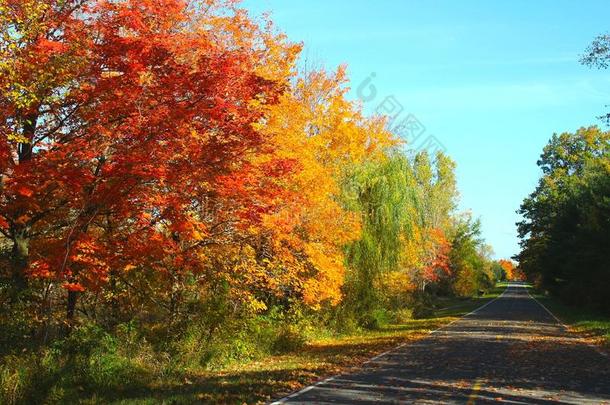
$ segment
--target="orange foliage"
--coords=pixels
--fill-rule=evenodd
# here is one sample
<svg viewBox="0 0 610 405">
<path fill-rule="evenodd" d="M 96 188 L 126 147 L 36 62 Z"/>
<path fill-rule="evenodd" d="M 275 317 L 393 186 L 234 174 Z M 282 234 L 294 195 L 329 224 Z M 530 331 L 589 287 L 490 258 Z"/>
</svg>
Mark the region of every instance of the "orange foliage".
<svg viewBox="0 0 610 405">
<path fill-rule="evenodd" d="M 150 277 L 140 284 L 150 292 L 169 298 L 181 286 L 195 283 L 202 296 L 219 285 L 229 285 L 229 296 L 257 311 L 275 299 L 297 300 L 314 308 L 339 302 L 345 277 L 344 246 L 360 237 L 360 213 L 349 211 L 341 199 L 343 180 L 354 167 L 387 158 L 386 151 L 397 144 L 382 118 L 365 118 L 357 105 L 347 100 L 345 66 L 332 73 L 320 69 L 298 76 L 295 63 L 302 46 L 290 43 L 269 24 L 262 27 L 232 1 L 206 0 L 203 8 L 183 0 L 5 0 L 8 12 L 0 15 L 4 32 L 0 66 L 0 175 L 1 179 L 0 230 L 17 248 L 12 250 L 19 275 L 53 281 L 73 295 L 105 289 L 114 282 Z M 422 224 L 413 219 L 413 230 L 405 237 L 402 267 L 389 279 L 394 289 L 410 290 L 421 283 L 433 282 L 449 273 L 449 243 L 439 221 Z M 16 26 L 27 31 L 11 36 Z"/>
<path fill-rule="evenodd" d="M 336 73 L 330 74 L 322 70 L 313 72 L 297 80 L 291 91 L 283 94 L 278 104 L 270 108 L 269 115 L 264 125 L 259 126 L 262 133 L 269 137 L 274 146 L 274 157 L 293 162 L 297 169 L 281 179 L 287 193 L 274 212 L 266 215 L 264 220 L 265 232 L 272 236 L 275 259 L 283 264 L 291 279 L 300 279 L 299 290 L 307 304 L 315 306 L 326 300 L 334 304 L 340 302 L 345 269 L 342 246 L 359 237 L 359 219 L 357 214 L 344 210 L 339 201 L 340 183 L 346 167 L 361 164 L 364 160 L 381 158 L 384 149 L 395 142 L 390 134 L 384 130 L 382 121 L 367 121 L 354 106 L 345 99 L 345 70 L 341 67 Z"/>
<path fill-rule="evenodd" d="M 514 263 L 510 260 L 502 259 L 498 261 L 499 265 L 502 267 L 506 274 L 506 279 L 510 281 L 517 281 L 518 279 L 517 274 L 518 276 Z"/>
</svg>

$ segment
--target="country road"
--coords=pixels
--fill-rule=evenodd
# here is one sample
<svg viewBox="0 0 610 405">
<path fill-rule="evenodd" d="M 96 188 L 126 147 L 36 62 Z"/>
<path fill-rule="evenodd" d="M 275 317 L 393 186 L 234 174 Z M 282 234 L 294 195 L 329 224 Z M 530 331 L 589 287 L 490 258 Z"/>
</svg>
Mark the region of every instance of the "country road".
<svg viewBox="0 0 610 405">
<path fill-rule="evenodd" d="M 301 404 L 435 403 L 481 404 L 485 403 L 540 404 L 568 403 L 573 404 L 610 404 L 610 360 L 583 341 L 579 336 L 568 332 L 548 311 L 529 295 L 527 289 L 518 284 L 511 284 L 502 296 L 476 311 L 420 341 L 397 349 L 370 362 L 350 374 L 337 376 L 276 403 Z"/>
</svg>

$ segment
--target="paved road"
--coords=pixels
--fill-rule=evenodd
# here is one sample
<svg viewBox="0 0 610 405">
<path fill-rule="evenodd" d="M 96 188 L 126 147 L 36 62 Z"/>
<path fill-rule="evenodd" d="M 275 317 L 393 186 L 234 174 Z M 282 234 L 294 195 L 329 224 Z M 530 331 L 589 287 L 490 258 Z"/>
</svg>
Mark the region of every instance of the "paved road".
<svg viewBox="0 0 610 405">
<path fill-rule="evenodd" d="M 493 403 L 528 404 L 610 404 L 610 360 L 587 345 L 576 335 L 567 332 L 546 309 L 530 297 L 526 289 L 518 284 L 512 284 L 501 297 L 472 314 L 416 343 L 406 346 L 373 361 L 354 373 L 333 378 L 281 402 L 291 404 L 445 403 L 477 404 Z"/>
</svg>

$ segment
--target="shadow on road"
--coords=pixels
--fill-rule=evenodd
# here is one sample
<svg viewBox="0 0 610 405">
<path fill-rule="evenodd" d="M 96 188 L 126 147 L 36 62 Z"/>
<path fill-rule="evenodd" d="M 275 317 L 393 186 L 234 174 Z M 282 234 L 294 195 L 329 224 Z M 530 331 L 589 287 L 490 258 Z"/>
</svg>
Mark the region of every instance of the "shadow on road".
<svg viewBox="0 0 610 405">
<path fill-rule="evenodd" d="M 541 305 L 531 298 L 522 285 L 511 285 L 498 300 L 429 337 L 376 360 L 355 373 L 338 377 L 285 401 L 291 403 L 363 404 L 368 403 L 513 403 L 545 404 L 556 403 L 592 404 L 610 403 L 610 361 L 591 348 L 577 335 L 568 333 Z"/>
</svg>

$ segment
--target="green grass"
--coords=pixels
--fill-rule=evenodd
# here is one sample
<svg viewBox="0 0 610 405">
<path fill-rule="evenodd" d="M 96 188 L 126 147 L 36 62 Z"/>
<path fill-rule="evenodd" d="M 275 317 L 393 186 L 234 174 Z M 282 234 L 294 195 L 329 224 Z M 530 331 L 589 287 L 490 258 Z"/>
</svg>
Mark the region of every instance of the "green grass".
<svg viewBox="0 0 610 405">
<path fill-rule="evenodd" d="M 508 285 L 508 283 L 498 283 L 496 287 L 483 295 L 478 297 L 470 298 L 452 298 L 440 299 L 436 305 L 441 305 L 441 309 L 435 311 L 434 316 L 437 317 L 460 317 L 465 315 L 501 295 Z"/>
<path fill-rule="evenodd" d="M 437 303 L 438 310 L 431 316 L 426 319 L 410 320 L 398 325 L 388 325 L 377 331 L 364 331 L 348 336 L 332 336 L 320 337 L 306 344 L 304 348 L 296 352 L 266 357 L 262 359 L 241 364 L 232 364 L 219 371 L 211 371 L 192 373 L 185 378 L 178 380 L 166 380 L 145 390 L 122 394 L 120 399 L 113 402 L 108 398 L 92 399 L 91 403 L 144 404 L 170 403 L 175 404 L 208 403 L 239 404 L 254 404 L 263 403 L 279 398 L 324 378 L 340 373 L 400 344 L 423 338 L 430 332 L 451 322 L 499 296 L 504 288 L 500 286 L 484 296 L 468 299 L 450 299 L 442 300 Z"/>
<path fill-rule="evenodd" d="M 601 345 L 608 350 L 610 349 L 610 318 L 589 309 L 567 305 L 558 299 L 547 294 L 537 291 L 532 288 L 530 293 L 573 331 L 579 333 L 588 338 L 593 342 Z"/>
</svg>

